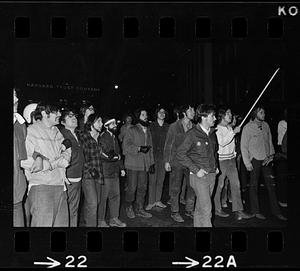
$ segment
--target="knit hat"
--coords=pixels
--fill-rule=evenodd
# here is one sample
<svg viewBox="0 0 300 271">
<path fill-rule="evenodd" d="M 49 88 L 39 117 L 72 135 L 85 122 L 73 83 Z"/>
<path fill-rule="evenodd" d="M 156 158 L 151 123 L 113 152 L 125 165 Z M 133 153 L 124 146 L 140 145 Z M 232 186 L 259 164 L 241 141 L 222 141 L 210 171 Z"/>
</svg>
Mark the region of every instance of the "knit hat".
<svg viewBox="0 0 300 271">
<path fill-rule="evenodd" d="M 34 110 L 35 112 L 36 106 L 37 108 L 37 103 L 30 103 L 32 104 L 28 104 L 24 109 L 23 111 L 23 115 L 24 119 L 28 122 L 26 123 L 30 123 L 32 122 L 31 115 Z"/>
<path fill-rule="evenodd" d="M 116 122 L 116 119 L 111 117 L 103 117 L 103 123 L 104 127 L 108 127 L 110 123 L 111 124 L 112 122 Z"/>
</svg>

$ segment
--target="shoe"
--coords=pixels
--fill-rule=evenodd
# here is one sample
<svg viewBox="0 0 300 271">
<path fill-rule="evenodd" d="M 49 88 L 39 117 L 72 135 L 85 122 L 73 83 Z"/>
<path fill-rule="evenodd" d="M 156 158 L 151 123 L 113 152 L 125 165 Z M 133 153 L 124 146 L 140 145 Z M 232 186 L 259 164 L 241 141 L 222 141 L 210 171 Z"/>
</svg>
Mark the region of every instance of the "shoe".
<svg viewBox="0 0 300 271">
<path fill-rule="evenodd" d="M 109 225 L 105 222 L 107 221 L 101 221 L 98 223 L 98 227 L 109 227 Z"/>
<path fill-rule="evenodd" d="M 166 208 L 167 206 L 160 201 L 159 201 L 155 203 L 155 206 L 162 208 Z"/>
<path fill-rule="evenodd" d="M 280 202 L 279 200 L 278 204 L 282 207 L 287 207 L 287 203 L 283 202 Z"/>
<path fill-rule="evenodd" d="M 184 205 L 186 204 L 186 201 L 184 199 L 180 199 L 180 203 Z"/>
<path fill-rule="evenodd" d="M 148 211 L 152 209 L 156 204 L 155 203 L 153 204 L 148 204 L 145 209 L 146 210 Z"/>
<path fill-rule="evenodd" d="M 152 217 L 152 214 L 151 214 L 147 212 L 142 209 L 140 209 L 136 211 L 136 215 L 141 217 L 148 218 Z"/>
<path fill-rule="evenodd" d="M 234 213 L 235 217 L 236 220 L 249 219 L 255 216 L 252 214 L 247 214 L 246 212 L 242 211 L 238 211 Z"/>
<path fill-rule="evenodd" d="M 187 211 L 186 210 L 185 215 L 193 219 L 194 212 L 192 211 Z"/>
<path fill-rule="evenodd" d="M 167 202 L 168 205 L 171 205 L 171 200 L 170 198 Z"/>
<path fill-rule="evenodd" d="M 255 217 L 259 219 L 265 220 L 266 218 L 264 215 L 260 214 L 255 214 Z"/>
<path fill-rule="evenodd" d="M 232 203 L 232 199 L 230 197 L 228 200 L 229 203 Z"/>
<path fill-rule="evenodd" d="M 222 210 L 219 211 L 215 211 L 215 215 L 222 217 L 227 217 L 230 215 Z"/>
<path fill-rule="evenodd" d="M 135 214 L 133 210 L 132 206 L 128 206 L 130 207 L 126 207 L 126 211 L 127 217 L 132 219 L 135 218 Z"/>
<path fill-rule="evenodd" d="M 175 222 L 180 222 L 180 223 L 184 222 L 184 220 L 179 213 L 173 213 L 172 212 L 171 217 Z"/>
<path fill-rule="evenodd" d="M 287 221 L 287 218 L 282 215 L 283 214 L 279 214 L 275 216 L 278 218 L 278 219 L 283 221 Z"/>
<path fill-rule="evenodd" d="M 126 223 L 125 223 L 121 221 L 117 218 L 114 218 L 110 219 L 109 225 L 112 227 L 125 227 L 127 226 Z"/>
</svg>

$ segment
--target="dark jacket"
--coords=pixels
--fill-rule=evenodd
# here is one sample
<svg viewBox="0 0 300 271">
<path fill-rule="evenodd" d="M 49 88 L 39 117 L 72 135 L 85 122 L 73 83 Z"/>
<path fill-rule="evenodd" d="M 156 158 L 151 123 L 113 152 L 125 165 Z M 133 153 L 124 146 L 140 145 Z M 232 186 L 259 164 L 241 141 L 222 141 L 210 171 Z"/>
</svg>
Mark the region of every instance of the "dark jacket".
<svg viewBox="0 0 300 271">
<path fill-rule="evenodd" d="M 150 127 L 151 135 L 152 135 L 153 149 L 154 160 L 157 161 L 161 161 L 163 160 L 164 150 L 164 145 L 166 140 L 166 136 L 170 125 L 164 122 L 162 126 L 159 125 L 157 120 L 156 122 L 151 123 Z"/>
<path fill-rule="evenodd" d="M 171 124 L 170 125 L 168 130 L 164 147 L 164 163 L 169 162 L 171 166 L 180 167 L 182 166 L 178 161 L 176 156 L 177 152 L 177 148 L 180 146 L 183 141 L 186 135 L 186 133 L 183 128 L 182 119 L 180 119 L 175 122 Z M 194 123 L 193 126 L 194 128 Z"/>
<path fill-rule="evenodd" d="M 84 160 L 84 155 L 83 148 L 79 140 L 79 135 L 80 134 L 76 133 L 78 140 L 75 138 L 71 131 L 61 126 L 60 131 L 65 139 L 69 139 L 70 140 L 72 144 L 71 151 L 71 157 L 70 164 L 67 168 L 66 170 L 66 174 L 67 178 L 81 178 L 83 174 Z"/>
<path fill-rule="evenodd" d="M 104 131 L 100 136 L 100 143 L 102 147 L 103 152 L 102 157 L 102 161 L 104 178 L 113 178 L 119 175 L 120 170 L 124 169 L 123 161 L 121 160 L 121 156 L 119 143 L 115 135 L 114 135 L 107 131 Z M 109 159 L 108 157 L 110 152 L 112 152 L 112 151 L 117 155 L 119 155 L 120 159 L 118 160 Z"/>
<path fill-rule="evenodd" d="M 177 152 L 177 158 L 179 162 L 184 166 L 188 167 L 191 172 L 195 174 L 201 169 L 203 169 L 209 173 L 215 173 L 218 166 L 218 157 L 217 153 L 218 149 L 218 145 L 217 138 L 215 133 L 217 129 L 211 128 L 208 136 L 199 125 L 197 125 L 188 131 L 184 140 L 182 144 L 178 147 Z"/>
<path fill-rule="evenodd" d="M 14 124 L 14 142 L 13 146 L 14 152 L 14 171 L 13 176 L 14 192 L 14 196 L 13 200 L 14 204 L 18 203 L 22 201 L 25 194 L 25 192 L 27 188 L 27 183 L 25 175 L 23 170 L 20 166 L 21 159 L 22 160 L 26 160 L 27 158 L 27 154 L 25 146 L 26 132 L 26 128 L 25 124 L 20 124 L 17 120 Z"/>
<path fill-rule="evenodd" d="M 139 171 L 148 171 L 150 166 L 154 164 L 153 149 L 152 138 L 151 133 L 148 127 L 145 135 L 140 124 L 137 124 L 128 129 L 123 141 L 123 153 L 125 156 L 125 168 L 127 169 Z M 151 149 L 146 153 L 139 152 L 138 149 L 140 146 L 144 146 L 146 145 L 151 146 Z"/>
</svg>

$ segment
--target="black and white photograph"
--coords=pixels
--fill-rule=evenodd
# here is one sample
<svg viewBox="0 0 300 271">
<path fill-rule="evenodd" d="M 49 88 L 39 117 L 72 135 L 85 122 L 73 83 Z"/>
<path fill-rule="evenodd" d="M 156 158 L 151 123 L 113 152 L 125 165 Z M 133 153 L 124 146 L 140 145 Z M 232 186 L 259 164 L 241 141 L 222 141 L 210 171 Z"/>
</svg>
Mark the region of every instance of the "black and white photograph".
<svg viewBox="0 0 300 271">
<path fill-rule="evenodd" d="M 100 2 L 46 3 L 24 2 L 0 6 L 3 28 L 12 27 L 11 35 L 1 42 L 3 50 L 9 48 L 10 54 L 0 56 L 10 61 L 11 76 L 3 81 L 13 100 L 13 165 L 12 202 L 7 202 L 7 197 L 2 198 L 1 206 L 12 204 L 13 212 L 11 224 L 14 229 L 49 228 L 73 229 L 78 228 L 106 228 L 102 234 L 117 228 L 215 229 L 258 229 L 269 228 L 280 231 L 288 227 L 290 207 L 288 188 L 290 184 L 287 155 L 288 117 L 297 105 L 291 107 L 288 100 L 288 86 L 289 60 L 292 50 L 299 46 L 299 39 L 293 36 L 297 31 L 295 21 L 299 24 L 298 5 L 292 4 L 226 3 L 200 3 Z M 3 79 L 8 73 L 3 63 Z"/>
</svg>

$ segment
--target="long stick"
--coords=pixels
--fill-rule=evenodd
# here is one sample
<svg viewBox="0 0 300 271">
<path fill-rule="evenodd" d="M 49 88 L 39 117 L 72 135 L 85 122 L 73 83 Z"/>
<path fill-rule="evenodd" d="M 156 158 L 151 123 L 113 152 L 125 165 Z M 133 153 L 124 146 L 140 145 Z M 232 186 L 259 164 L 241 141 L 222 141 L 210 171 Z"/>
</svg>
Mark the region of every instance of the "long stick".
<svg viewBox="0 0 300 271">
<path fill-rule="evenodd" d="M 263 90 L 258 97 L 251 108 L 248 112 L 247 114 L 239 126 L 240 127 L 241 127 L 247 118 L 249 114 L 250 114 L 252 110 L 255 106 L 258 101 L 265 91 L 272 80 L 275 76 L 278 71 L 279 71 L 280 67 L 274 72 L 274 73 L 266 85 Z"/>
</svg>

